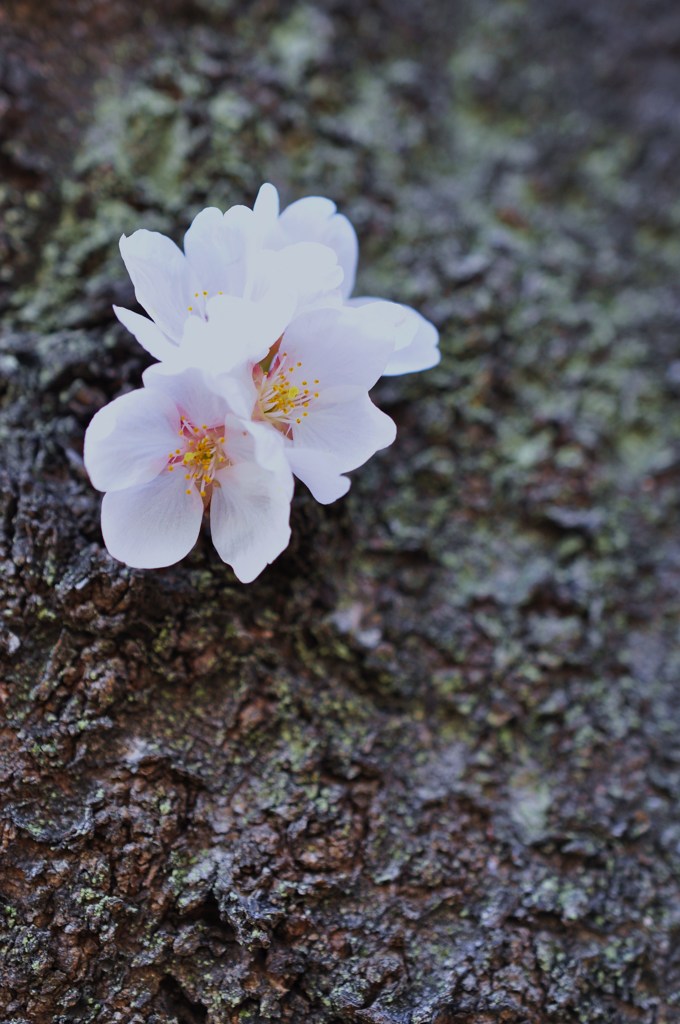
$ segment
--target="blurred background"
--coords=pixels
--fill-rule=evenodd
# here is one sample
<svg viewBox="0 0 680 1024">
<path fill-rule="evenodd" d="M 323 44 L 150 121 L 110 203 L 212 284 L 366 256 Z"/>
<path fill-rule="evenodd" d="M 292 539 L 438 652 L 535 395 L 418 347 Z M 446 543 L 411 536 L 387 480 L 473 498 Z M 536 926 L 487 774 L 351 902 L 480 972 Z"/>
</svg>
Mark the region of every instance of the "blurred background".
<svg viewBox="0 0 680 1024">
<path fill-rule="evenodd" d="M 378 1024 L 672 1024 L 680 1014 L 680 701 L 678 696 L 680 351 L 680 8 L 669 0 L 437 0 L 374 2 L 4 0 L 0 9 L 0 580 L 0 827 L 0 1008 L 17 1024 L 51 1022 Z M 443 360 L 433 372 L 380 382 L 374 398 L 398 423 L 397 443 L 357 473 L 348 499 L 323 509 L 298 488 L 291 548 L 250 588 L 239 587 L 205 540 L 183 564 L 153 574 L 128 570 L 108 559 L 99 534 L 99 501 L 82 468 L 83 430 L 101 404 L 139 383 L 146 356 L 113 318 L 111 303 L 135 304 L 117 245 L 120 235 L 144 226 L 180 239 L 198 209 L 252 201 L 264 179 L 276 183 L 285 203 L 313 192 L 333 198 L 355 224 L 361 245 L 357 291 L 413 304 L 441 328 Z"/>
</svg>

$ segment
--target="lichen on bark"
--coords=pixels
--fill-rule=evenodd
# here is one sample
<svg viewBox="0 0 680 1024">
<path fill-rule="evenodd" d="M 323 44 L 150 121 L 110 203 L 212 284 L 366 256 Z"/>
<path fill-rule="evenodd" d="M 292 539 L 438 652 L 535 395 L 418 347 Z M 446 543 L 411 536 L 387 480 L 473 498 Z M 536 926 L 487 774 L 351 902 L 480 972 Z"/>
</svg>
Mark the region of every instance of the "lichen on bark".
<svg viewBox="0 0 680 1024">
<path fill-rule="evenodd" d="M 0 15 L 1 476 L 0 1009 L 6 1022 L 410 1024 L 672 1024 L 680 1012 L 680 771 L 677 637 L 680 555 L 678 535 L 679 335 L 676 61 L 680 16 L 669 0 L 633 0 L 623 16 L 616 0 L 469 0 L 465 3 L 239 3 L 205 0 L 154 6 L 90 0 L 65 19 L 59 5 L 21 0 Z M 111 304 L 134 302 L 117 250 L 118 235 L 143 226 L 179 236 L 200 207 L 251 200 L 266 177 L 289 199 L 314 191 L 333 196 L 357 226 L 362 245 L 360 290 L 416 304 L 441 326 L 443 361 L 432 373 L 381 382 L 376 399 L 398 422 L 398 442 L 357 473 L 348 499 L 321 509 L 300 489 L 293 506 L 293 546 L 254 585 L 241 587 L 204 538 L 182 565 L 146 574 L 112 562 L 98 532 L 99 501 L 81 466 L 83 429 L 101 404 L 138 384 L 145 356 L 112 317 Z"/>
</svg>

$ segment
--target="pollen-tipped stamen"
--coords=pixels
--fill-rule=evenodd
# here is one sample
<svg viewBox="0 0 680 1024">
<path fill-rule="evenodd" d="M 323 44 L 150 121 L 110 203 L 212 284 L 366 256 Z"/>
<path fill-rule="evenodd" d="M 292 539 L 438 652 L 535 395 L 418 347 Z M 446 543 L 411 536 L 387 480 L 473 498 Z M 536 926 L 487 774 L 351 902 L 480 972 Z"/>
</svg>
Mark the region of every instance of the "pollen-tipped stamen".
<svg viewBox="0 0 680 1024">
<path fill-rule="evenodd" d="M 192 494 L 193 486 L 197 488 L 202 498 L 209 500 L 212 486 L 219 486 L 219 482 L 214 479 L 218 469 L 225 468 L 229 461 L 223 450 L 225 438 L 220 427 L 209 427 L 206 423 L 198 427 L 182 416 L 179 434 L 185 442 L 185 447 L 169 453 L 167 469 L 171 473 L 178 465 L 185 469 L 184 480 L 193 484 L 184 491 L 188 495 Z"/>
<path fill-rule="evenodd" d="M 302 369 L 302 361 L 296 361 L 294 365 L 287 366 L 288 352 L 283 352 L 273 360 L 269 370 L 262 374 L 259 385 L 260 392 L 258 402 L 260 414 L 285 434 L 291 436 L 294 423 L 299 425 L 308 414 L 302 411 L 307 409 L 313 399 L 319 397 L 318 389 L 311 395 L 307 379 L 296 380 L 297 373 Z M 319 379 L 315 378 L 314 384 L 319 385 Z"/>
</svg>

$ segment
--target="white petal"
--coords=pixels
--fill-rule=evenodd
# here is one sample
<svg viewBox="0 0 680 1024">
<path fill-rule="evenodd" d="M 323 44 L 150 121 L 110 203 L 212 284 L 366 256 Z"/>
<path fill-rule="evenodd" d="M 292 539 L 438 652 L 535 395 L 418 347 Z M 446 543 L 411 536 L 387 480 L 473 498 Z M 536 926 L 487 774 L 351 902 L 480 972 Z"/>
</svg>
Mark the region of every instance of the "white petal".
<svg viewBox="0 0 680 1024">
<path fill-rule="evenodd" d="M 314 498 L 322 504 L 329 504 L 346 494 L 350 486 L 350 480 L 341 474 L 334 459 L 326 453 L 291 445 L 286 450 L 287 457 L 293 473 L 308 487 Z"/>
<path fill-rule="evenodd" d="M 263 358 L 282 333 L 290 317 L 296 298 L 288 293 L 281 293 L 280 299 L 258 303 L 231 296 L 218 296 L 209 300 L 207 304 L 207 320 L 197 316 L 191 316 L 187 319 L 181 344 L 172 365 L 177 369 L 194 366 L 215 374 L 224 373 L 248 360 L 256 362 Z"/>
<path fill-rule="evenodd" d="M 230 565 L 241 582 L 250 582 L 286 548 L 290 537 L 290 497 L 287 485 L 280 475 L 263 468 L 254 462 L 242 462 L 217 472 L 211 503 L 211 530 L 213 542 L 221 558 Z"/>
<path fill-rule="evenodd" d="M 257 360 L 265 355 L 273 343 L 280 338 L 294 311 L 295 299 L 284 287 L 268 290 L 265 301 L 250 301 L 243 299 L 230 299 L 226 296 L 213 299 L 208 303 L 207 309 L 208 319 L 229 334 L 230 366 L 236 365 L 246 358 L 253 358 Z"/>
<path fill-rule="evenodd" d="M 367 316 L 373 318 L 374 332 L 394 339 L 394 351 L 384 371 L 385 377 L 428 369 L 438 364 L 440 357 L 438 346 L 439 335 L 436 328 L 417 311 L 405 305 L 368 297 L 363 297 L 350 300 L 350 306 L 361 307 Z"/>
<path fill-rule="evenodd" d="M 417 320 L 417 329 L 412 341 L 407 348 L 397 349 L 390 360 L 384 372 L 385 376 L 391 376 L 414 372 L 424 371 L 439 364 L 441 356 L 438 346 L 439 338 L 438 332 L 434 325 L 414 310 L 408 310 Z"/>
<path fill-rule="evenodd" d="M 130 237 L 122 236 L 120 240 L 120 251 L 134 286 L 137 299 L 162 331 L 171 339 L 177 341 L 181 339 L 184 322 L 188 314 L 188 307 L 192 305 L 193 292 L 197 290 L 189 266 L 183 253 L 170 239 L 159 233 L 143 229 L 135 232 Z"/>
<path fill-rule="evenodd" d="M 274 287 L 283 288 L 287 293 L 296 295 L 298 310 L 333 297 L 332 293 L 338 290 L 343 280 L 343 272 L 338 263 L 335 252 L 328 246 L 310 242 L 302 242 L 289 245 L 282 249 L 262 252 L 257 262 L 257 276 L 252 298 L 266 297 Z"/>
<path fill-rule="evenodd" d="M 250 420 L 257 401 L 258 394 L 253 378 L 253 363 L 248 361 L 224 374 L 216 376 L 212 379 L 212 385 L 224 399 L 228 406 L 230 412 L 243 419 Z"/>
<path fill-rule="evenodd" d="M 358 259 L 358 240 L 354 229 L 350 221 L 343 214 L 336 214 L 329 222 L 327 230 L 319 240 L 334 249 L 343 272 L 342 293 L 345 298 L 349 297 L 354 289 Z"/>
<path fill-rule="evenodd" d="M 319 196 L 308 196 L 295 201 L 289 205 L 281 212 L 280 219 L 281 225 L 290 237 L 295 240 L 312 240 L 314 236 L 324 230 L 329 220 L 336 214 L 337 208 L 335 203 L 330 199 Z"/>
<path fill-rule="evenodd" d="M 223 215 L 217 208 L 206 208 L 197 215 L 185 236 L 184 243 L 186 255 L 195 277 L 198 295 L 193 297 L 201 300 L 222 292 L 226 295 L 243 296 L 248 278 L 249 266 L 255 242 L 256 222 L 253 211 L 244 206 L 234 206 Z"/>
<path fill-rule="evenodd" d="M 313 196 L 301 199 L 288 206 L 278 219 L 283 238 L 282 244 L 305 241 L 318 242 L 335 250 L 338 262 L 344 273 L 342 292 L 346 298 L 350 295 L 354 286 L 358 256 L 358 243 L 355 231 L 348 219 L 343 215 L 337 214 L 335 203 L 325 198 Z"/>
<path fill-rule="evenodd" d="M 114 305 L 113 310 L 118 319 L 133 335 L 143 348 L 155 358 L 161 360 L 172 357 L 177 348 L 153 321 L 134 312 Z"/>
<path fill-rule="evenodd" d="M 261 187 L 256 198 L 253 209 L 256 216 L 261 223 L 270 229 L 274 226 L 278 218 L 280 206 L 278 192 L 274 185 L 270 183 L 264 183 Z"/>
<path fill-rule="evenodd" d="M 180 414 L 185 415 L 195 426 L 221 427 L 228 410 L 228 405 L 224 397 L 220 394 L 215 381 L 200 370 L 191 368 L 178 373 L 166 364 L 155 364 L 143 373 L 144 386 L 153 393 L 164 396 L 171 401 Z"/>
<path fill-rule="evenodd" d="M 293 493 L 293 482 L 286 457 L 286 448 L 290 442 L 285 441 L 283 435 L 268 424 L 252 422 L 233 415 L 229 415 L 225 418 L 226 450 L 230 461 L 235 464 L 255 462 L 263 468 L 278 475 L 282 486 L 287 490 L 289 501 Z"/>
<path fill-rule="evenodd" d="M 366 322 L 370 323 L 373 333 L 390 338 L 395 349 L 404 349 L 410 345 L 415 335 L 418 325 L 413 315 L 415 311 L 399 303 L 372 297 L 357 297 L 347 301 L 351 308 L 361 308 Z"/>
<path fill-rule="evenodd" d="M 302 377 L 320 380 L 320 391 L 328 387 L 354 386 L 369 390 L 382 375 L 393 350 L 393 340 L 376 332 L 373 315 L 364 310 L 345 307 L 314 310 L 299 314 L 284 333 L 281 350 L 288 353 L 289 365 L 302 362 Z M 299 383 L 295 372 L 291 383 Z"/>
<path fill-rule="evenodd" d="M 194 545 L 199 533 L 203 512 L 203 503 L 196 489 L 191 487 L 191 494 L 185 494 L 185 482 L 182 474 L 165 472 L 142 486 L 105 494 L 102 505 L 102 531 L 107 548 L 116 559 L 136 568 L 159 568 L 173 564 L 185 556 Z"/>
<path fill-rule="evenodd" d="M 390 445 L 396 436 L 396 428 L 394 422 L 374 405 L 366 394 L 360 393 L 357 397 L 343 403 L 324 404 L 322 399 L 309 404 L 308 417 L 302 419 L 301 425 L 294 425 L 293 446 L 308 449 L 333 456 L 335 472 L 345 472 L 360 466 L 377 451 Z"/>
<path fill-rule="evenodd" d="M 167 396 L 140 389 L 119 397 L 97 412 L 86 431 L 84 449 L 85 465 L 94 486 L 99 490 L 116 491 L 147 482 L 163 470 L 167 463 L 169 453 L 178 445 L 179 415 L 173 402 Z"/>
</svg>

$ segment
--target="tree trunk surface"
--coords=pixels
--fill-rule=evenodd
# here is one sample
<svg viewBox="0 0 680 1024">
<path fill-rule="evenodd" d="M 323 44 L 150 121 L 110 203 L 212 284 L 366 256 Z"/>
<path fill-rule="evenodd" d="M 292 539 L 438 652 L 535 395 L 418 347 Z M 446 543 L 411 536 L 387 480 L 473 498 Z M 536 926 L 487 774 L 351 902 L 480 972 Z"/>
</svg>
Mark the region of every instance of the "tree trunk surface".
<svg viewBox="0 0 680 1024">
<path fill-rule="evenodd" d="M 0 1019 L 6 1024 L 251 1024 L 281 1021 L 296 1024 L 676 1024 L 680 1019 L 680 697 L 678 688 L 680 353 L 680 9 L 674 0 L 433 0 L 296 2 L 209 0 L 146 4 L 131 0 L 17 0 L 0 11 L 0 477 L 0 851 Z M 146 355 L 114 319 L 110 305 L 135 303 L 116 241 L 141 226 L 180 237 L 200 208 L 250 201 L 268 178 L 287 201 L 312 192 L 332 196 L 356 224 L 362 247 L 359 290 L 420 307 L 442 330 L 443 361 L 434 372 L 382 381 L 375 400 L 398 421 L 398 442 L 356 473 L 349 498 L 324 508 L 298 487 L 291 548 L 253 584 L 241 587 L 204 536 L 186 561 L 162 571 L 134 571 L 109 558 L 99 533 L 99 500 L 82 467 L 83 430 L 101 405 L 139 384 Z"/>
</svg>

